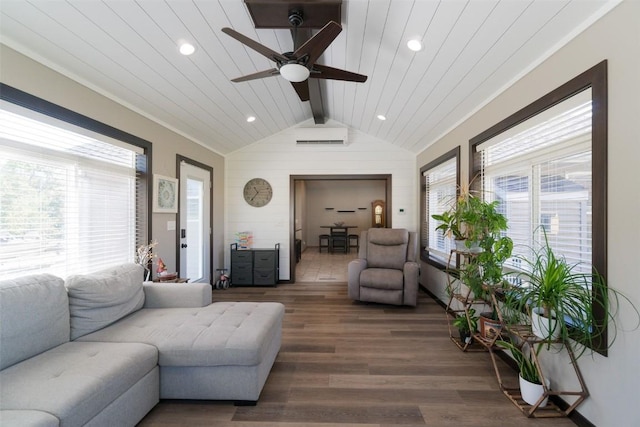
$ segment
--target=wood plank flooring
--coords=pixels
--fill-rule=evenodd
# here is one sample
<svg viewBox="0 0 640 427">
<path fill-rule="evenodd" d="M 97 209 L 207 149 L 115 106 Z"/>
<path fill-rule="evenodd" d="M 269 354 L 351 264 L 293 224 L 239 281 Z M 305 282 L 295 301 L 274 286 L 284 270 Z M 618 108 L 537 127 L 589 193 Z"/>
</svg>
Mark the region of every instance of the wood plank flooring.
<svg viewBox="0 0 640 427">
<path fill-rule="evenodd" d="M 286 305 L 282 347 L 257 405 L 252 407 L 237 407 L 229 402 L 191 401 L 161 401 L 145 418 L 139 426 L 306 427 L 356 426 L 360 427 L 419 426 L 574 426 L 569 419 L 528 419 L 499 391 L 489 356 L 485 353 L 463 353 L 450 341 L 443 308 L 422 291 L 417 308 L 357 303 L 348 299 L 345 282 L 307 282 L 264 288 L 235 287 L 214 291 L 214 301 L 280 301 Z M 505 365 L 502 374 L 516 382 L 516 374 Z"/>
</svg>

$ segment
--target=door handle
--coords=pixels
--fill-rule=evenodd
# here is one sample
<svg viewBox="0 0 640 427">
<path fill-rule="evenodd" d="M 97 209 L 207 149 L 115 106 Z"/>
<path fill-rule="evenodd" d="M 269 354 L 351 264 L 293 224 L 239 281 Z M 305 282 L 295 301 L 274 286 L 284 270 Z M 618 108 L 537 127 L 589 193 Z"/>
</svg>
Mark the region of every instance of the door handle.
<svg viewBox="0 0 640 427">
<path fill-rule="evenodd" d="M 187 248 L 187 244 L 183 243 L 181 244 L 181 248 Z"/>
</svg>

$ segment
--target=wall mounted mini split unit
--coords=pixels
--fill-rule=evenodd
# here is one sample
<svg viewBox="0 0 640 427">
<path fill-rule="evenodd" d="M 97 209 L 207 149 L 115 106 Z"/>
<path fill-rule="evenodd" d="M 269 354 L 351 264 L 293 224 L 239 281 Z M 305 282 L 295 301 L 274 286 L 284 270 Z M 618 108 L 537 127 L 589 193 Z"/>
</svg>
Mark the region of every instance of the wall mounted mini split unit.
<svg viewBox="0 0 640 427">
<path fill-rule="evenodd" d="M 325 128 L 319 127 L 317 128 L 299 128 L 294 131 L 296 145 L 347 145 L 348 129 L 346 128 Z"/>
</svg>

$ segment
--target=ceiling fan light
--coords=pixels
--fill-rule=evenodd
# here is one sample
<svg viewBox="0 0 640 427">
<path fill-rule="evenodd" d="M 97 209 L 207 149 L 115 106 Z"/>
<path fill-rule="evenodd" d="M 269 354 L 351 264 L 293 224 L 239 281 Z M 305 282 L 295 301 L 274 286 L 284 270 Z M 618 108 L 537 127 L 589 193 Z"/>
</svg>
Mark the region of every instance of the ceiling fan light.
<svg viewBox="0 0 640 427">
<path fill-rule="evenodd" d="M 301 82 L 307 80 L 310 74 L 310 72 L 308 68 L 300 64 L 295 63 L 291 63 L 282 65 L 279 70 L 282 77 L 291 82 Z"/>
</svg>

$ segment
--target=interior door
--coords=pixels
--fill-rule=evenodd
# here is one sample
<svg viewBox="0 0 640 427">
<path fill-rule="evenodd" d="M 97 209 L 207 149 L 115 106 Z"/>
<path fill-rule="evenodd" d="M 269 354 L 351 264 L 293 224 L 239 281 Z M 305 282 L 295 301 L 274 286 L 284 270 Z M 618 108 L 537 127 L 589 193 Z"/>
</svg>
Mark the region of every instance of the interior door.
<svg viewBox="0 0 640 427">
<path fill-rule="evenodd" d="M 180 255 L 179 272 L 181 278 L 189 278 L 189 282 L 198 282 L 211 283 L 212 276 L 211 267 L 211 240 L 212 236 L 211 223 L 211 171 L 183 161 L 180 164 L 180 197 L 179 210 L 180 224 L 179 235 Z"/>
</svg>

